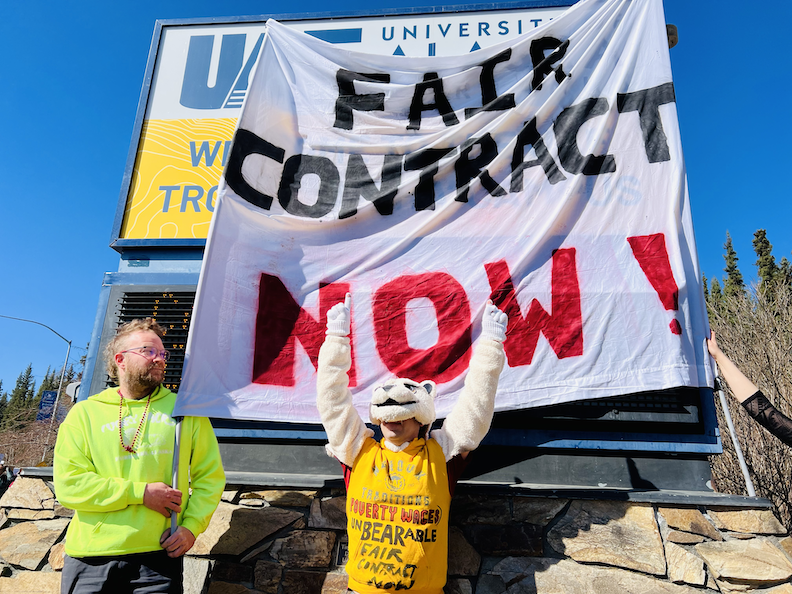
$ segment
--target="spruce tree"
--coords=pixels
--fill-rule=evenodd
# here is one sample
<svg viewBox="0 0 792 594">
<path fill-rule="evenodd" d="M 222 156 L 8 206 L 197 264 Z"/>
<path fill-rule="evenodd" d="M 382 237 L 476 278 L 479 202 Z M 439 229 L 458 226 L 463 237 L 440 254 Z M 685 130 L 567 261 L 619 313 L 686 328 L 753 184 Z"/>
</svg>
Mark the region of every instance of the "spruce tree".
<svg viewBox="0 0 792 594">
<path fill-rule="evenodd" d="M 778 275 L 781 282 L 787 286 L 790 286 L 792 283 L 792 264 L 786 257 L 782 257 L 782 258 L 779 264 Z"/>
<path fill-rule="evenodd" d="M 707 304 L 711 317 L 713 311 L 721 311 L 723 306 L 723 295 L 720 284 L 716 276 L 712 279 L 709 290 L 709 298 Z"/>
<path fill-rule="evenodd" d="M 44 391 L 52 390 L 56 390 L 58 385 L 58 380 L 55 376 L 55 371 L 48 367 L 44 379 L 41 383 L 36 395 L 36 401 L 40 401 Z"/>
<path fill-rule="evenodd" d="M 733 246 L 732 239 L 727 231 L 724 247 L 725 252 L 724 257 L 726 264 L 724 271 L 726 274 L 723 291 L 726 297 L 741 296 L 745 294 L 745 287 L 742 275 L 738 267 L 737 263 L 739 259 Z"/>
<path fill-rule="evenodd" d="M 703 274 L 702 275 L 702 281 L 703 293 L 705 301 L 705 303 L 708 303 L 709 299 L 709 294 L 707 277 Z"/>
<path fill-rule="evenodd" d="M 9 405 L 13 408 L 24 408 L 28 403 L 28 398 L 32 389 L 35 384 L 32 372 L 32 364 L 29 364 L 25 370 L 18 376 L 15 386 L 10 395 Z"/>
<path fill-rule="evenodd" d="M 756 264 L 760 281 L 760 289 L 769 285 L 779 274 L 779 269 L 772 254 L 772 246 L 767 237 L 765 229 L 760 229 L 755 232 L 752 244 L 757 257 Z"/>
<path fill-rule="evenodd" d="M 29 364 L 25 370 L 21 372 L 16 381 L 15 387 L 10 394 L 4 420 L 4 426 L 9 426 L 9 423 L 15 426 L 20 426 L 26 421 L 30 415 L 30 405 L 35 396 L 35 382 L 32 372 L 32 364 Z"/>
<path fill-rule="evenodd" d="M 64 387 L 73 382 L 76 381 L 77 375 L 74 369 L 74 365 L 70 365 L 66 370 L 64 377 L 64 381 L 63 383 Z"/>
</svg>

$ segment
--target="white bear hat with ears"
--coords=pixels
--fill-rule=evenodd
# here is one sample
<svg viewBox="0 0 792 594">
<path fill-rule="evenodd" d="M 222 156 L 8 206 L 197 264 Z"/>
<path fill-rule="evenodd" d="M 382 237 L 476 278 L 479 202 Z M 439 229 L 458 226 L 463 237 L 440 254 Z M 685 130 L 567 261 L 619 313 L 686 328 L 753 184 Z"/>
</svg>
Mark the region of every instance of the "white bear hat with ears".
<svg viewBox="0 0 792 594">
<path fill-rule="evenodd" d="M 414 418 L 421 426 L 431 425 L 436 419 L 434 401 L 436 394 L 436 384 L 430 380 L 426 380 L 419 383 L 409 379 L 393 378 L 374 390 L 369 409 L 369 415 L 372 423 L 379 425 L 383 422 L 395 422 Z"/>
</svg>

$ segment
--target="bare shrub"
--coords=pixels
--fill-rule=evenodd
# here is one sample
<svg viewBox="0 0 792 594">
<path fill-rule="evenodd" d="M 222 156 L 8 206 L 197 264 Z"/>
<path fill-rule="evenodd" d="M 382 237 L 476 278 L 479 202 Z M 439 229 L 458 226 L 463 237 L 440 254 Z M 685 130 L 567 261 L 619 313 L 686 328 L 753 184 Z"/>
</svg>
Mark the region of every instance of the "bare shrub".
<svg viewBox="0 0 792 594">
<path fill-rule="evenodd" d="M 3 424 L 0 430 L 0 453 L 6 454 L 6 465 L 16 467 L 52 466 L 54 446 L 60 423 L 56 421 L 51 425 L 50 420 L 35 422 L 36 408 L 27 408 L 12 414 L 8 414 L 3 417 Z M 59 403 L 59 411 L 56 416 L 62 419 L 71 405 L 70 398 L 62 397 Z"/>
<path fill-rule="evenodd" d="M 792 415 L 792 292 L 786 283 L 775 283 L 743 296 L 723 297 L 717 303 L 711 304 L 710 322 L 722 349 L 734 362 L 762 391 L 779 410 L 788 416 Z M 792 528 L 792 459 L 789 448 L 750 418 L 736 400 L 729 396 L 728 403 L 737 436 L 757 494 L 772 501 L 778 511 L 781 521 L 788 529 Z M 716 398 L 718 420 L 721 428 L 724 454 L 711 457 L 714 487 L 721 492 L 745 495 L 745 485 L 720 404 Z"/>
</svg>

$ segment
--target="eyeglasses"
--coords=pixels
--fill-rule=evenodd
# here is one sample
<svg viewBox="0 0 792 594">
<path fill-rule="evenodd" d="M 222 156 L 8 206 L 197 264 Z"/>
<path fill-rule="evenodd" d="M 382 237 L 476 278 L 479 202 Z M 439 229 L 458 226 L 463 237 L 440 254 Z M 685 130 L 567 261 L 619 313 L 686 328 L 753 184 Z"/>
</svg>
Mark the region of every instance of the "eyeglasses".
<svg viewBox="0 0 792 594">
<path fill-rule="evenodd" d="M 154 359 L 158 356 L 166 362 L 170 359 L 170 353 L 166 350 L 159 350 L 154 347 L 148 347 L 144 346 L 125 350 L 120 352 L 120 354 L 130 352 L 141 355 L 150 360 Z"/>
</svg>

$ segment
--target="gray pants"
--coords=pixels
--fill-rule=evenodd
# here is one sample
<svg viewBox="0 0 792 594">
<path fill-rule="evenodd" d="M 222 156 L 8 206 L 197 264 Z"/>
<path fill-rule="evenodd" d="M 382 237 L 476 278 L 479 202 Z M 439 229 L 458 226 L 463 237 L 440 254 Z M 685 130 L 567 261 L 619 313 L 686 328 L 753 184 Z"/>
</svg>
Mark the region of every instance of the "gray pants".
<svg viewBox="0 0 792 594">
<path fill-rule="evenodd" d="M 170 559 L 164 551 L 153 552 L 111 557 L 89 557 L 75 558 L 65 555 L 61 584 L 61 594 L 183 594 L 182 574 L 183 558 Z"/>
</svg>

